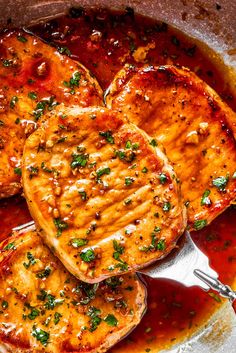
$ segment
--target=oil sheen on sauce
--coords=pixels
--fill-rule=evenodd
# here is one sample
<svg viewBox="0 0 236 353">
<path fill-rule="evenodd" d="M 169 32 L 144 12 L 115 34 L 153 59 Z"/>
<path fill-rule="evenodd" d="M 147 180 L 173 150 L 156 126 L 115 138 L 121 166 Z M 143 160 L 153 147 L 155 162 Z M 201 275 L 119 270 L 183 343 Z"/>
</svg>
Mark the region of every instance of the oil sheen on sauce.
<svg viewBox="0 0 236 353">
<path fill-rule="evenodd" d="M 220 72 L 203 53 L 200 47 L 189 38 L 164 23 L 158 23 L 146 18 L 135 15 L 130 7 L 121 13 L 100 10 L 86 11 L 81 8 L 70 10 L 69 16 L 62 17 L 30 29 L 45 40 L 58 46 L 62 52 L 81 62 L 96 76 L 103 89 L 106 89 L 116 73 L 126 63 L 130 63 L 140 66 L 147 64 L 152 65 L 169 64 L 182 65 L 188 67 L 214 88 L 231 107 L 235 109 L 235 102 Z M 214 311 L 222 305 L 221 299 L 214 292 L 206 293 L 195 287 L 187 288 L 173 281 L 150 279 L 146 277 L 141 277 L 147 286 L 148 294 L 148 309 L 139 326 L 126 338 L 109 351 L 113 353 L 128 352 L 155 352 L 159 349 L 167 348 L 180 340 L 189 336 L 206 322 Z M 232 285 L 233 281 L 236 276 L 236 225 L 234 221 L 236 214 L 236 209 L 231 207 L 206 228 L 192 234 L 193 239 L 208 256 L 212 266 L 219 274 L 221 279 L 224 283 Z M 10 235 L 12 228 L 31 220 L 25 201 L 19 196 L 0 202 L 0 241 Z"/>
</svg>

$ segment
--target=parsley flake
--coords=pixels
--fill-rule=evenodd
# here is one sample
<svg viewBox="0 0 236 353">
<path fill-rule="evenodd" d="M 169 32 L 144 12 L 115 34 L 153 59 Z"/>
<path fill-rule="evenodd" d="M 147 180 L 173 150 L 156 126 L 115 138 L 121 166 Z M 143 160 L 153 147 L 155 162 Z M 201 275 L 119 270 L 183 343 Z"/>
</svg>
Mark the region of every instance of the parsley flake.
<svg viewBox="0 0 236 353">
<path fill-rule="evenodd" d="M 212 181 L 212 184 L 216 187 L 217 187 L 219 191 L 225 191 L 225 189 L 229 180 L 229 177 L 228 176 L 224 177 L 225 176 L 221 176 L 217 178 Z"/>
<path fill-rule="evenodd" d="M 107 131 L 105 132 L 99 132 L 99 135 L 105 138 L 108 143 L 113 144 L 114 144 L 114 136 L 113 138 L 112 133 L 111 131 Z"/>
<path fill-rule="evenodd" d="M 207 221 L 204 219 L 202 220 L 197 220 L 195 221 L 193 226 L 195 230 L 201 230 L 203 228 L 207 225 Z"/>
<path fill-rule="evenodd" d="M 85 262 L 89 262 L 94 261 L 96 257 L 95 254 L 94 250 L 93 249 L 89 249 L 80 253 L 80 258 Z"/>
<path fill-rule="evenodd" d="M 32 336 L 35 337 L 37 341 L 38 341 L 45 347 L 47 346 L 50 335 L 50 334 L 43 330 L 39 328 L 36 328 L 36 326 L 33 327 Z"/>
<path fill-rule="evenodd" d="M 113 314 L 109 314 L 105 317 L 104 321 L 110 326 L 114 326 L 113 327 L 118 325 L 118 321 L 114 315 Z"/>
</svg>

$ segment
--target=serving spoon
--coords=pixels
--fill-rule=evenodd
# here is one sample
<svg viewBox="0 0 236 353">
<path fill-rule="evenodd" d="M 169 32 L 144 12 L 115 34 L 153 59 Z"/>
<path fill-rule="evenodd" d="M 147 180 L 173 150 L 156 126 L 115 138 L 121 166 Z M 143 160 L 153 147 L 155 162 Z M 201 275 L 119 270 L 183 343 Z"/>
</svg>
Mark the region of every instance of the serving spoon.
<svg viewBox="0 0 236 353">
<path fill-rule="evenodd" d="M 218 274 L 210 266 L 208 257 L 196 246 L 191 237 L 189 232 L 185 231 L 183 235 L 179 240 L 175 249 L 163 259 L 158 261 L 152 265 L 138 271 L 138 273 L 144 274 L 152 278 L 162 278 L 174 280 L 186 286 L 186 287 L 197 286 L 206 291 L 213 289 L 221 296 L 228 299 L 232 304 L 236 297 L 236 293 L 227 285 L 225 285 L 218 280 Z M 12 230 L 22 233 L 26 232 L 26 231 L 35 229 L 34 221 L 32 221 L 16 227 Z"/>
<path fill-rule="evenodd" d="M 208 258 L 196 245 L 192 240 L 189 232 L 185 231 L 183 235 L 179 240 L 177 246 L 169 255 L 150 266 L 138 271 L 140 273 L 153 278 L 162 278 L 174 280 L 188 287 L 195 286 L 201 287 L 203 290 L 207 291 L 211 289 L 215 290 L 221 296 L 228 299 L 232 304 L 236 297 L 236 293 L 227 285 L 225 285 L 218 280 L 218 274 L 210 267 Z"/>
</svg>

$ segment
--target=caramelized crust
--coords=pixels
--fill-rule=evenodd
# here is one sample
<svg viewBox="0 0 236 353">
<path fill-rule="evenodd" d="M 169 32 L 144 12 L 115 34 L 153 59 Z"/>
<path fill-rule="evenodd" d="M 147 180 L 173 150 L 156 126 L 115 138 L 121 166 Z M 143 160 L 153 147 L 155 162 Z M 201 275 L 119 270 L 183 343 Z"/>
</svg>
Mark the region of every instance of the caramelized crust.
<svg viewBox="0 0 236 353">
<path fill-rule="evenodd" d="M 178 69 L 172 66 L 161 66 L 159 67 L 148 67 L 139 69 L 132 67 L 126 67 L 118 73 L 108 90 L 106 100 L 107 106 L 127 114 L 129 121 L 137 125 L 162 143 L 171 162 L 182 184 L 181 188 L 185 203 L 188 208 L 188 221 L 191 229 L 200 229 L 209 223 L 235 200 L 236 192 L 236 151 L 235 147 L 236 125 L 236 115 L 206 83 L 199 79 L 195 74 L 184 68 Z"/>
<path fill-rule="evenodd" d="M 0 79 L 1 83 L 0 90 L 0 198 L 11 196 L 19 192 L 21 188 L 20 178 L 21 170 L 21 160 L 24 142 L 26 138 L 37 126 L 37 122 L 46 112 L 51 110 L 59 103 L 75 104 L 84 107 L 95 105 L 103 105 L 102 100 L 102 92 L 97 82 L 82 65 L 59 53 L 56 49 L 45 44 L 37 38 L 31 36 L 23 32 L 15 31 L 5 33 L 0 38 Z"/>
<path fill-rule="evenodd" d="M 51 113 L 39 129 L 28 138 L 24 149 L 23 164 L 23 187 L 30 211 L 46 244 L 51 247 L 70 272 L 82 280 L 92 283 L 100 281 L 108 277 L 140 268 L 166 255 L 174 246 L 185 227 L 185 209 L 182 204 L 175 174 L 163 153 L 155 147 L 156 141 L 151 139 L 142 131 L 132 124 L 129 124 L 115 112 L 104 108 L 66 108 L 61 105 Z"/>
<path fill-rule="evenodd" d="M 21 353 L 70 353 L 95 353 L 104 352 L 119 340 L 138 324 L 145 310 L 145 287 L 134 274 L 116 277 L 94 285 L 87 284 L 79 281 L 68 272 L 54 255 L 49 251 L 35 231 L 29 231 L 24 234 L 19 234 L 9 238 L 2 243 L 0 249 L 0 346 L 8 352 Z"/>
</svg>

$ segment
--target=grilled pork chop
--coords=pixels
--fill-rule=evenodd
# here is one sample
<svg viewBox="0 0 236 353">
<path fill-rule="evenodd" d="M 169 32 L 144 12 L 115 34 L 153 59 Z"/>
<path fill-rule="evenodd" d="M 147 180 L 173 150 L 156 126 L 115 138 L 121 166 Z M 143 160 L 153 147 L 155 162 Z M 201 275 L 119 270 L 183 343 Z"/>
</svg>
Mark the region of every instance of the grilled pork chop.
<svg viewBox="0 0 236 353">
<path fill-rule="evenodd" d="M 23 159 L 23 185 L 26 198 L 30 211 L 46 244 L 52 249 L 70 272 L 85 282 L 95 283 L 113 275 L 118 275 L 144 266 L 166 255 L 174 246 L 185 227 L 185 209 L 182 204 L 175 173 L 164 155 L 156 146 L 156 141 L 150 138 L 133 124 L 129 124 L 115 112 L 104 108 L 67 108 L 60 105 L 50 113 L 47 120 L 26 141 Z"/>
<path fill-rule="evenodd" d="M 20 178 L 21 172 L 21 160 L 24 142 L 26 138 L 35 128 L 38 120 L 43 116 L 46 111 L 50 111 L 58 104 L 62 102 L 69 104 L 74 104 L 84 107 L 92 105 L 103 105 L 102 100 L 102 92 L 97 82 L 83 66 L 67 57 L 62 55 L 56 49 L 45 44 L 38 39 L 23 32 L 15 31 L 4 33 L 0 40 L 0 155 L 0 198 L 11 196 L 19 192 L 21 188 Z"/>
<path fill-rule="evenodd" d="M 81 282 L 70 274 L 42 242 L 41 237 L 34 231 L 29 231 L 24 234 L 19 234 L 9 238 L 0 245 L 0 347 L 8 352 L 21 353 L 34 353 L 38 352 L 57 353 L 75 352 L 94 353 L 104 352 L 118 341 L 138 324 L 145 310 L 145 287 L 134 274 L 111 278 L 101 283 L 92 285 Z"/>
<path fill-rule="evenodd" d="M 197 230 L 209 223 L 235 200 L 236 194 L 236 147 L 235 143 L 236 129 L 236 115 L 207 84 L 198 78 L 195 74 L 184 68 L 180 69 L 172 66 L 148 67 L 139 69 L 129 66 L 120 71 L 113 81 L 107 93 L 106 102 L 108 107 L 115 109 L 127 115 L 130 122 L 134 123 L 156 138 L 158 142 L 162 143 L 171 162 L 182 184 L 181 188 L 185 203 L 188 208 L 188 221 L 191 228 Z"/>
</svg>

